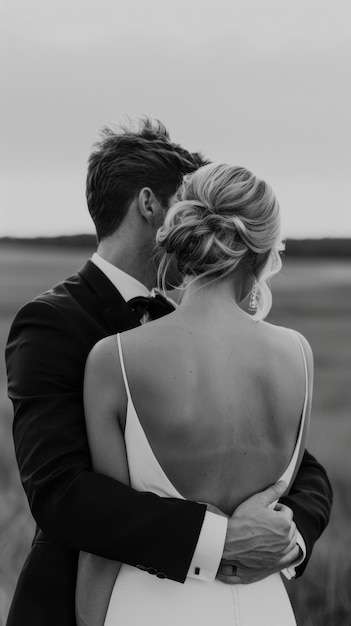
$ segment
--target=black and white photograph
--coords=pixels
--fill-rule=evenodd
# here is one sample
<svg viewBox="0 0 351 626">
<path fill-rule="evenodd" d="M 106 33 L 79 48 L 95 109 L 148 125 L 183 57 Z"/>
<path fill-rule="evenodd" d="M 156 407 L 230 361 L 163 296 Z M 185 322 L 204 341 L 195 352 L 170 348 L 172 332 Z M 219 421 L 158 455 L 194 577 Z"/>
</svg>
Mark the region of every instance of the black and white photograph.
<svg viewBox="0 0 351 626">
<path fill-rule="evenodd" d="M 351 6 L 347 1 L 209 0 L 148 1 L 92 0 L 4 0 L 0 4 L 1 83 L 0 362 L 0 626 L 252 626 L 351 626 L 351 455 L 351 154 Z"/>
</svg>

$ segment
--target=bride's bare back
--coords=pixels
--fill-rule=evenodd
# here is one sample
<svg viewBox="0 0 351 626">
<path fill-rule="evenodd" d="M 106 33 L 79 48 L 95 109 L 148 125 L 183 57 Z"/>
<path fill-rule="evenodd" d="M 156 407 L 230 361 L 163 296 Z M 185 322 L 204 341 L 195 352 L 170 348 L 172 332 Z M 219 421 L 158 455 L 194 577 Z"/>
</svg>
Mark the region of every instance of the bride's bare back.
<svg viewBox="0 0 351 626">
<path fill-rule="evenodd" d="M 262 322 L 256 322 L 241 312 L 234 315 L 227 308 L 223 310 L 216 306 L 200 312 L 181 307 L 170 316 L 123 334 L 122 345 L 128 380 L 135 409 L 156 457 L 176 489 L 187 499 L 211 503 L 229 514 L 246 498 L 275 482 L 287 467 L 294 449 L 305 395 L 305 378 L 303 358 L 296 335 L 291 331 Z"/>
</svg>

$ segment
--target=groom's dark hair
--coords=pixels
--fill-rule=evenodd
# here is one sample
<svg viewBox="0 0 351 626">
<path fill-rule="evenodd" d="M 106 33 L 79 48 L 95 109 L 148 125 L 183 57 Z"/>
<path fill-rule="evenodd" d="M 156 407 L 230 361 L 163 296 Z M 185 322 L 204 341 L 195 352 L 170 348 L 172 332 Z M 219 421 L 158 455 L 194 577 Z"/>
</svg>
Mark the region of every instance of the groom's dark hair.
<svg viewBox="0 0 351 626">
<path fill-rule="evenodd" d="M 146 117 L 139 121 L 139 127 L 135 130 L 123 126 L 118 133 L 107 127 L 102 129 L 100 141 L 94 145 L 94 150 L 89 158 L 86 186 L 86 193 L 88 208 L 95 225 L 98 241 L 116 231 L 126 215 L 130 203 L 143 187 L 150 187 L 159 201 L 166 207 L 182 181 L 184 175 L 194 171 L 207 162 L 200 153 L 191 153 L 171 141 L 167 130 L 161 122 Z"/>
</svg>

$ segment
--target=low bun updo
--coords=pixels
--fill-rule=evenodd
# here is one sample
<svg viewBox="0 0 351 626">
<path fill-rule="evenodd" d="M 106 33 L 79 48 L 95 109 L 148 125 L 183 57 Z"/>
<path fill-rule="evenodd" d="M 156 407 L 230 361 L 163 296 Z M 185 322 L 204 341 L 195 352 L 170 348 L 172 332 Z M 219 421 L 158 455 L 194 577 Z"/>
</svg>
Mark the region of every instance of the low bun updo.
<svg viewBox="0 0 351 626">
<path fill-rule="evenodd" d="M 186 285 L 192 280 L 208 277 L 211 281 L 223 278 L 231 273 L 240 265 L 255 282 L 257 290 L 257 310 L 254 317 L 260 320 L 267 315 L 271 307 L 271 293 L 266 280 L 281 268 L 279 250 L 283 248 L 280 239 L 280 213 L 278 203 L 269 185 L 244 168 L 225 164 L 211 163 L 186 176 L 177 195 L 178 201 L 168 211 L 163 225 L 157 232 L 157 243 L 163 253 L 159 269 L 159 281 L 164 288 L 167 268 L 175 261 Z"/>
</svg>

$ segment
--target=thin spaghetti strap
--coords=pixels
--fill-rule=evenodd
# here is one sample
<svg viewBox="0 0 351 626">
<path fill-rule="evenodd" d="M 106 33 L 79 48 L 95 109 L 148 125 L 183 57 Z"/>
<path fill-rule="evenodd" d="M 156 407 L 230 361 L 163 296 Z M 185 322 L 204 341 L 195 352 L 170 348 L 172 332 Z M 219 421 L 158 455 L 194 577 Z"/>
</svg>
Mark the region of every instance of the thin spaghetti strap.
<svg viewBox="0 0 351 626">
<path fill-rule="evenodd" d="M 126 372 L 123 354 L 122 349 L 120 333 L 117 333 L 116 335 L 118 350 L 123 378 L 126 392 L 127 396 L 128 402 L 131 402 L 131 396 L 128 382 Z"/>
<path fill-rule="evenodd" d="M 308 399 L 309 383 L 308 370 L 306 357 L 304 349 L 301 341 L 298 334 L 294 331 L 293 330 L 294 335 L 296 338 L 300 348 L 303 359 L 304 364 L 305 378 L 305 395 L 303 409 L 302 420 L 304 421 L 306 410 L 307 403 Z M 301 431 L 303 428 L 303 423 L 301 426 Z"/>
<path fill-rule="evenodd" d="M 305 391 L 303 407 L 300 422 L 299 428 L 294 451 L 287 468 L 279 480 L 284 480 L 290 487 L 296 474 L 302 455 L 301 444 L 306 435 L 306 422 L 308 419 L 307 411 L 309 395 L 309 382 L 307 362 L 303 346 L 298 334 L 293 330 L 291 330 L 295 337 L 299 345 L 303 359 L 305 375 Z"/>
</svg>

